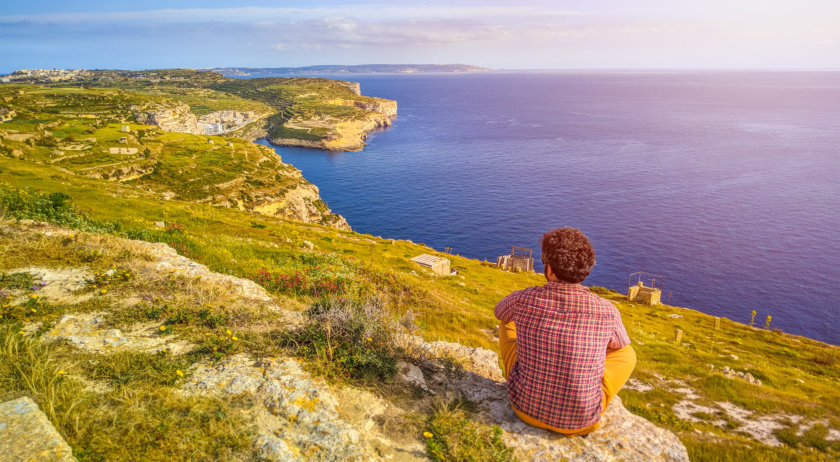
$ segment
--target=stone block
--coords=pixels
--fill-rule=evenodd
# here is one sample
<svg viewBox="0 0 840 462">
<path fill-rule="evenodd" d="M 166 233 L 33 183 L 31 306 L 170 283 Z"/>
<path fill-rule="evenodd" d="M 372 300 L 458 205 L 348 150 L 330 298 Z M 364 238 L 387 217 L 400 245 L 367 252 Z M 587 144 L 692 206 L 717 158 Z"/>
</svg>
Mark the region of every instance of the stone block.
<svg viewBox="0 0 840 462">
<path fill-rule="evenodd" d="M 2 460 L 10 462 L 22 461 L 76 461 L 71 449 L 46 416 L 32 399 L 28 397 L 22 397 L 17 399 L 0 403 L 0 448 L 2 448 Z"/>
</svg>

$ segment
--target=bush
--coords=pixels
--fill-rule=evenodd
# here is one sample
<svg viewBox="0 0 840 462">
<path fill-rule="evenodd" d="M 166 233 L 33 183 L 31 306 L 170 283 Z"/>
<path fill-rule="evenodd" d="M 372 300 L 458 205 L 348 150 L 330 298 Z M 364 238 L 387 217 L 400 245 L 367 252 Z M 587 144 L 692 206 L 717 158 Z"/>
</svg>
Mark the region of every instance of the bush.
<svg viewBox="0 0 840 462">
<path fill-rule="evenodd" d="M 589 288 L 590 292 L 597 294 L 601 294 L 602 295 L 607 294 L 611 292 L 611 290 L 605 287 L 601 286 L 592 286 L 590 287 Z"/>
<path fill-rule="evenodd" d="M 42 192 L 28 188 L 21 189 L 15 188 L 7 184 L 0 183 L 0 218 L 23 219 L 29 219 L 47 222 L 87 231 L 104 232 L 111 232 L 119 230 L 119 225 L 101 223 L 91 219 L 75 207 L 70 201 L 70 196 L 61 192 L 55 192 L 48 195 Z"/>
<path fill-rule="evenodd" d="M 402 329 L 399 323 L 386 310 L 378 299 L 371 299 L 361 302 L 333 299 L 327 299 L 314 304 L 306 313 L 308 319 L 305 325 L 298 329 L 285 333 L 281 341 L 285 346 L 292 347 L 297 355 L 312 360 L 317 372 L 322 374 L 331 380 L 356 380 L 391 381 L 396 373 L 396 360 L 405 354 L 404 350 L 398 345 L 397 336 Z"/>
<path fill-rule="evenodd" d="M 348 280 L 318 266 L 309 266 L 302 271 L 297 269 L 293 274 L 273 273 L 264 268 L 260 268 L 250 279 L 271 291 L 278 293 L 320 297 L 337 295 L 346 293 L 348 285 Z"/>
</svg>

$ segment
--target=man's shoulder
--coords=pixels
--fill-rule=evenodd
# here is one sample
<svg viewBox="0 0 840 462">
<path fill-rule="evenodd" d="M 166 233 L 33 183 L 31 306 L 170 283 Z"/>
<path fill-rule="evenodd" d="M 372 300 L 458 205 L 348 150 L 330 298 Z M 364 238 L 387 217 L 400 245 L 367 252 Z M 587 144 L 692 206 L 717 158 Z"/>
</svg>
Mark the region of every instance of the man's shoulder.
<svg viewBox="0 0 840 462">
<path fill-rule="evenodd" d="M 592 303 L 597 305 L 601 309 L 611 314 L 621 316 L 615 304 L 610 300 L 600 296 L 587 290 Z"/>
</svg>

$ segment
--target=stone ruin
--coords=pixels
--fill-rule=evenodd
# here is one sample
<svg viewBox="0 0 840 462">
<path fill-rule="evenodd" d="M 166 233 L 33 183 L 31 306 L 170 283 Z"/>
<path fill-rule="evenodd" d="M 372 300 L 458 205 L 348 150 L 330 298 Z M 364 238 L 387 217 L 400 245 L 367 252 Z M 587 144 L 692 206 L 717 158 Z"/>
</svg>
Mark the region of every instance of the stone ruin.
<svg viewBox="0 0 840 462">
<path fill-rule="evenodd" d="M 534 272 L 534 267 L 533 250 L 531 249 L 517 246 L 512 246 L 511 254 L 497 257 L 497 267 L 506 270 L 516 272 L 524 271 L 527 272 Z"/>
<path fill-rule="evenodd" d="M 662 285 L 662 277 L 657 275 L 643 272 L 638 272 L 630 275 L 628 286 L 628 293 L 627 295 L 628 301 L 650 305 L 657 305 L 661 303 Z M 644 285 L 643 279 L 650 282 L 649 286 Z"/>
</svg>

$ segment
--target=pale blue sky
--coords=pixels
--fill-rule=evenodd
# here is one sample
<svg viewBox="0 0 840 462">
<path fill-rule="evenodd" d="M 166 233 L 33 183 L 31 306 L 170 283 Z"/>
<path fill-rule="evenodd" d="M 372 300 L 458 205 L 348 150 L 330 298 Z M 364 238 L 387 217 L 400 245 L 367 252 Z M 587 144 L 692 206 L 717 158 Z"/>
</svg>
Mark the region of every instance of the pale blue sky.
<svg viewBox="0 0 840 462">
<path fill-rule="evenodd" d="M 504 69 L 582 69 L 741 68 L 840 69 L 840 0 L 763 0 L 521 1 L 514 7 L 510 1 L 286 1 L 103 1 L 0 0 L 0 74 L 23 68 L 146 68 L 240 66 L 245 67 L 277 67 L 325 64 L 412 63 L 464 63 Z"/>
</svg>

